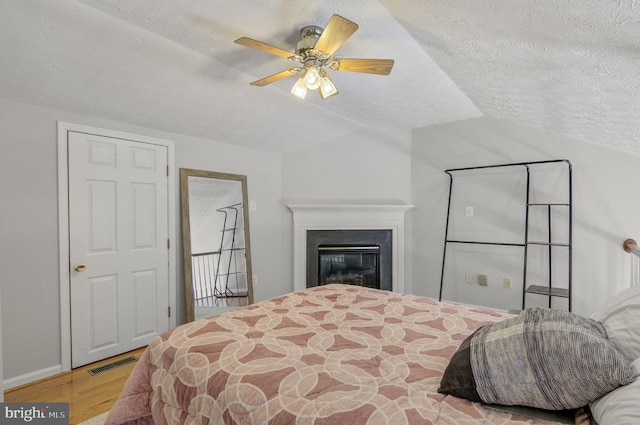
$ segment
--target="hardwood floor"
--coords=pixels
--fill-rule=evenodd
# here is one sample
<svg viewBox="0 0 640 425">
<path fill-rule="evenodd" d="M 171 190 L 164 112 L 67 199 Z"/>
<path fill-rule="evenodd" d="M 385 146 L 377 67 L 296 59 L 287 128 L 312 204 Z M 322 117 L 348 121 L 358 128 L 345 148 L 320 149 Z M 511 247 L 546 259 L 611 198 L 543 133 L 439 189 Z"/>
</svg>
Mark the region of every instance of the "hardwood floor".
<svg viewBox="0 0 640 425">
<path fill-rule="evenodd" d="M 88 370 L 101 366 L 132 355 L 139 358 L 145 348 L 143 348 L 117 356 L 58 375 L 6 391 L 4 395 L 5 402 L 70 402 L 70 425 L 74 425 L 110 410 L 118 397 L 124 385 L 136 362 L 126 364 L 93 376 L 89 374 Z"/>
</svg>

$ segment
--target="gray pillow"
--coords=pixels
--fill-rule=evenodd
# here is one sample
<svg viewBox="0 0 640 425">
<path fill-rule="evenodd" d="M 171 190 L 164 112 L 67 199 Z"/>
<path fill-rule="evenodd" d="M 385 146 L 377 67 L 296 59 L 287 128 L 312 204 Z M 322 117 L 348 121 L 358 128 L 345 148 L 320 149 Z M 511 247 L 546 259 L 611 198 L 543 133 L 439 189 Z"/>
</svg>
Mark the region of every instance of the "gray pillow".
<svg viewBox="0 0 640 425">
<path fill-rule="evenodd" d="M 562 310 L 531 308 L 523 311 L 516 317 L 480 328 L 465 340 L 452 358 L 443 376 L 438 392 L 491 404 L 528 406 L 552 410 L 575 409 L 586 405 L 618 387 L 633 382 L 633 371 L 630 364 L 608 339 L 602 325 L 596 321 Z"/>
</svg>

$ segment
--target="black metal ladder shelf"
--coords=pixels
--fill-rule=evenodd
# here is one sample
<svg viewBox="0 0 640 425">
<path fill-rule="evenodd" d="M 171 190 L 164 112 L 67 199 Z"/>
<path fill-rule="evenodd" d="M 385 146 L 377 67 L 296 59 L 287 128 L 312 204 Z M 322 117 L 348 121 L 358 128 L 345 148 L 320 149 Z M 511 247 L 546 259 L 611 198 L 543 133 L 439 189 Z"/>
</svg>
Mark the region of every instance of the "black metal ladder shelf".
<svg viewBox="0 0 640 425">
<path fill-rule="evenodd" d="M 441 276 L 439 296 L 439 300 L 442 300 L 447 249 L 448 244 L 471 244 L 519 247 L 523 249 L 522 284 L 522 310 L 526 305 L 527 294 L 536 294 L 548 297 L 548 304 L 551 309 L 553 297 L 567 298 L 569 312 L 572 308 L 572 166 L 569 160 L 563 159 L 515 163 L 449 169 L 444 171 L 449 175 L 449 191 Z M 522 243 L 508 243 L 498 242 L 449 239 L 449 231 L 454 174 L 463 171 L 504 168 L 509 167 L 522 167 L 526 170 L 525 199 L 524 235 Z M 530 203 L 530 181 L 531 169 L 538 165 L 556 163 L 567 166 L 568 185 L 567 202 L 557 203 Z M 547 248 L 548 266 L 548 277 L 546 285 L 527 285 L 528 248 L 534 245 L 539 245 Z M 568 249 L 568 263 L 566 288 L 553 287 L 553 269 L 554 259 L 552 254 L 555 247 Z M 542 241 L 533 241 L 529 239 L 530 221 L 530 212 L 531 208 L 546 208 L 547 228 L 547 239 Z M 552 232 L 553 210 L 558 208 L 566 208 L 568 215 L 568 233 L 566 242 L 560 243 L 554 242 L 552 238 Z"/>
<path fill-rule="evenodd" d="M 240 268 L 237 261 L 237 254 L 244 255 L 244 247 L 238 245 L 237 232 L 242 229 L 238 227 L 243 206 L 242 202 L 217 209 L 216 211 L 224 214 L 224 219 L 221 234 L 220 245 L 215 274 L 214 290 L 214 294 L 217 298 L 240 297 L 248 296 L 246 291 L 239 292 L 241 281 L 246 281 L 246 271 Z M 223 259 L 225 252 L 228 258 Z M 230 283 L 235 283 L 234 288 Z M 234 282 L 229 281 L 232 277 Z M 231 239 L 227 240 L 229 234 Z"/>
</svg>

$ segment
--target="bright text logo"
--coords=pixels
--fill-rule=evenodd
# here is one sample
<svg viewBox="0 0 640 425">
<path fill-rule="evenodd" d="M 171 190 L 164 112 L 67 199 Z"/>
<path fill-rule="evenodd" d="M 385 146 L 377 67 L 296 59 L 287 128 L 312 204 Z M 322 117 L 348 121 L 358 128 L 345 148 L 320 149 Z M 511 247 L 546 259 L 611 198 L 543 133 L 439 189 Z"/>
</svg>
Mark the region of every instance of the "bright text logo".
<svg viewBox="0 0 640 425">
<path fill-rule="evenodd" d="M 69 403 L 0 403 L 0 425 L 21 424 L 52 425 L 69 425 Z"/>
</svg>

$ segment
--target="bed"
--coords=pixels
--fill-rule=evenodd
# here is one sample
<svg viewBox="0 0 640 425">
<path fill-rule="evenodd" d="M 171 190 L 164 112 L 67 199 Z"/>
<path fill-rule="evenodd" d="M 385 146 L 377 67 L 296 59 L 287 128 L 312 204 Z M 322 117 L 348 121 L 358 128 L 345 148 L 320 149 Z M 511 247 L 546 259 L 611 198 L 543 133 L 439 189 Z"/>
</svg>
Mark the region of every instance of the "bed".
<svg viewBox="0 0 640 425">
<path fill-rule="evenodd" d="M 513 319 L 514 315 L 460 305 L 442 303 L 426 298 L 348 285 L 332 284 L 294 292 L 213 317 L 182 325 L 154 339 L 139 360 L 104 424 L 198 424 L 279 425 L 474 424 L 536 424 L 567 423 L 553 416 L 548 420 L 533 417 L 528 410 L 522 413 L 442 393 L 443 376 L 461 346 L 479 329 Z M 589 423 L 582 414 L 575 423 Z"/>
</svg>

